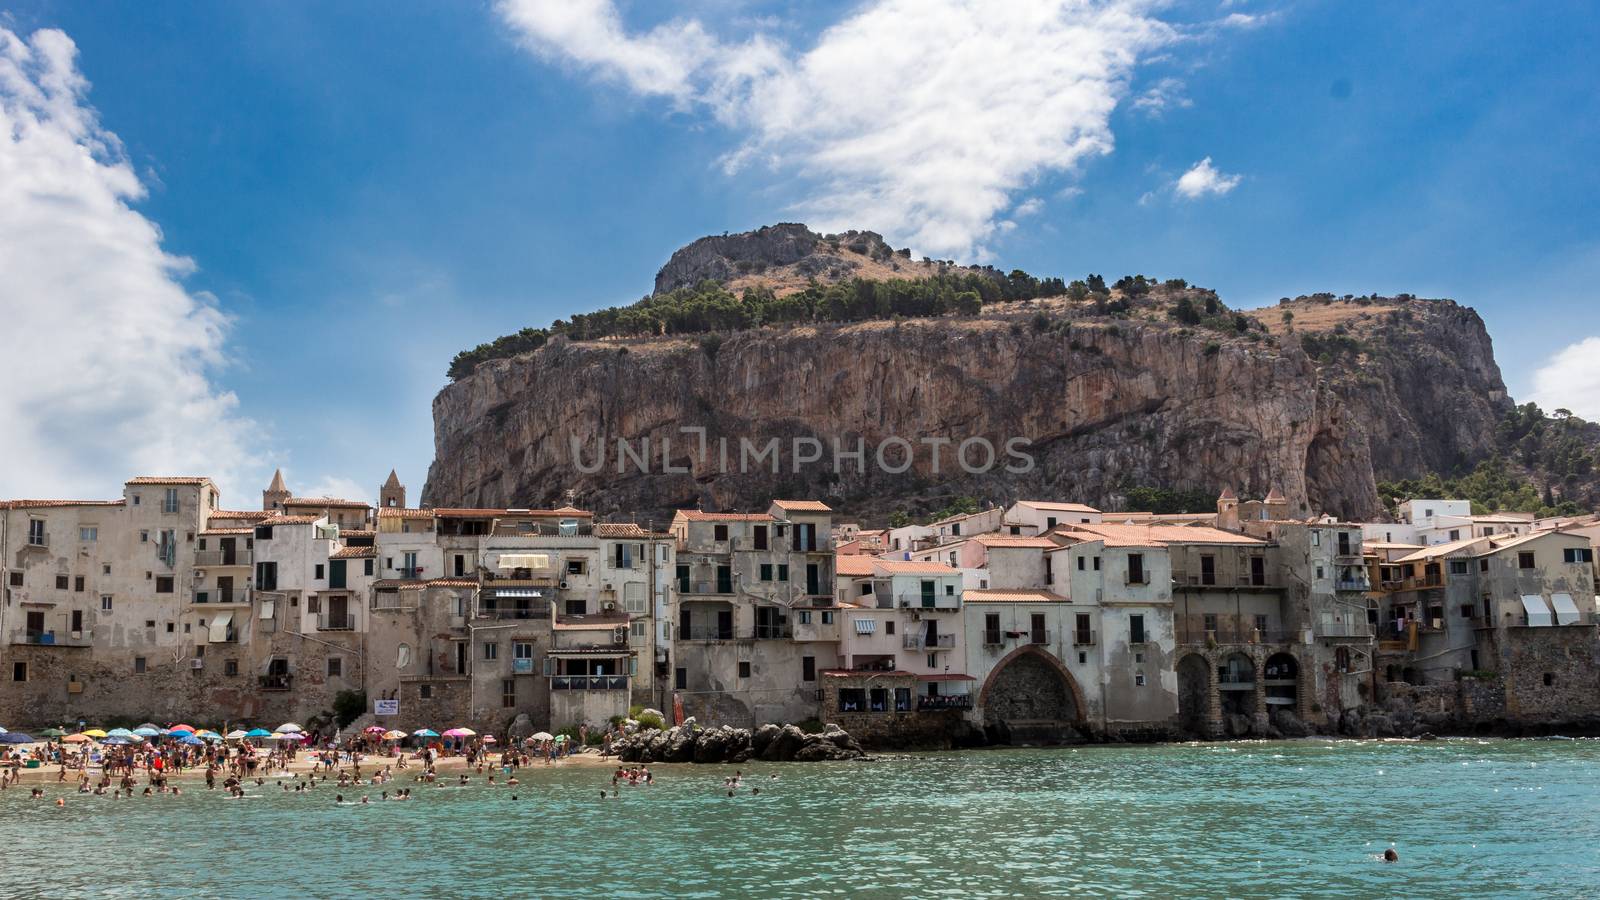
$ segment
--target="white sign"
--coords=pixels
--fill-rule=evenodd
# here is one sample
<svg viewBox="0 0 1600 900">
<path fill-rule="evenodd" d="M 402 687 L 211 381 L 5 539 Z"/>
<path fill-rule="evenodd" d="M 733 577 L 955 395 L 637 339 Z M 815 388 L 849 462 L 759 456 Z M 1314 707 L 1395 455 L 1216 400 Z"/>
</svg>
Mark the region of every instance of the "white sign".
<svg viewBox="0 0 1600 900">
<path fill-rule="evenodd" d="M 380 716 L 389 716 L 398 715 L 399 711 L 399 701 L 393 699 L 385 700 L 381 699 L 374 701 L 374 714 Z"/>
</svg>

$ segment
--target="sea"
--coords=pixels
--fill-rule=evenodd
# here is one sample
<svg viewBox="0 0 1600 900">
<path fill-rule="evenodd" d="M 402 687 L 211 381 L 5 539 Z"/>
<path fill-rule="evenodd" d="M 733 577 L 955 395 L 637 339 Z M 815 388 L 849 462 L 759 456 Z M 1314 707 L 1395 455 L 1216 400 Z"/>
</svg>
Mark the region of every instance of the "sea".
<svg viewBox="0 0 1600 900">
<path fill-rule="evenodd" d="M 342 791 L 328 784 L 308 793 L 284 793 L 272 779 L 237 801 L 196 783 L 180 796 L 113 800 L 69 793 L 51 783 L 47 802 L 28 800 L 28 785 L 0 792 L 0 881 L 12 896 L 85 897 L 789 897 L 1600 897 L 1600 740 L 1444 739 L 1429 742 L 1324 740 L 988 750 L 885 757 L 871 762 L 653 766 L 656 782 L 610 795 L 610 769 L 586 767 L 523 770 L 519 786 L 426 786 L 405 781 Z M 415 800 L 382 802 L 379 793 L 408 785 Z M 730 798 L 724 781 L 738 769 L 743 781 Z"/>
</svg>

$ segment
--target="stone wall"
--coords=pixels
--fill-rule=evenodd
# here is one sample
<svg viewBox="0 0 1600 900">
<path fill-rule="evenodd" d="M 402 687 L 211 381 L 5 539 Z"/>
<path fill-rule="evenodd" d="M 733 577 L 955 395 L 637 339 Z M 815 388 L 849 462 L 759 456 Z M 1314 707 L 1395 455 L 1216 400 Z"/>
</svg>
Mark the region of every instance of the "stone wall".
<svg viewBox="0 0 1600 900">
<path fill-rule="evenodd" d="M 1521 725 L 1543 724 L 1551 725 L 1600 721 L 1600 649 L 1594 625 L 1502 629 L 1494 632 L 1493 649 L 1505 691 L 1505 717 L 1509 722 Z"/>
</svg>

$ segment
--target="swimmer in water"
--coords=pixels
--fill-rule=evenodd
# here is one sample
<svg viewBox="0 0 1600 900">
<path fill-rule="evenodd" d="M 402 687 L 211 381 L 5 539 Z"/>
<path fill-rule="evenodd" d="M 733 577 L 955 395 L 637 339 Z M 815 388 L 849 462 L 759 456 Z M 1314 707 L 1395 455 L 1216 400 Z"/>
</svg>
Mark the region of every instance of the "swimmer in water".
<svg viewBox="0 0 1600 900">
<path fill-rule="evenodd" d="M 1383 858 L 1385 862 L 1397 862 L 1399 859 L 1398 853 L 1392 847 L 1385 850 L 1383 854 Z"/>
<path fill-rule="evenodd" d="M 342 803 L 343 799 L 342 794 L 336 794 L 336 803 Z"/>
</svg>

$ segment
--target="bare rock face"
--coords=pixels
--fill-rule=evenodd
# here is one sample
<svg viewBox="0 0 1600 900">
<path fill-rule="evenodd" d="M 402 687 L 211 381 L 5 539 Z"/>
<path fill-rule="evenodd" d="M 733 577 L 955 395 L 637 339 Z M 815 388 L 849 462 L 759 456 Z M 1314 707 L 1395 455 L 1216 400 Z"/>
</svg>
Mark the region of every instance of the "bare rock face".
<svg viewBox="0 0 1600 900">
<path fill-rule="evenodd" d="M 784 223 L 737 234 L 701 238 L 679 249 L 659 271 L 655 280 L 655 293 L 661 293 L 695 285 L 705 280 L 729 282 L 742 272 L 758 266 L 763 267 L 794 265 L 812 254 L 822 239 L 802 224 Z"/>
</svg>

